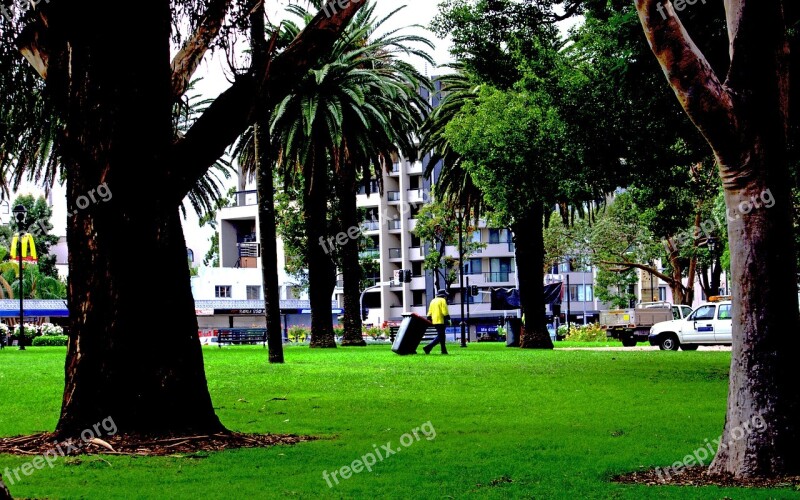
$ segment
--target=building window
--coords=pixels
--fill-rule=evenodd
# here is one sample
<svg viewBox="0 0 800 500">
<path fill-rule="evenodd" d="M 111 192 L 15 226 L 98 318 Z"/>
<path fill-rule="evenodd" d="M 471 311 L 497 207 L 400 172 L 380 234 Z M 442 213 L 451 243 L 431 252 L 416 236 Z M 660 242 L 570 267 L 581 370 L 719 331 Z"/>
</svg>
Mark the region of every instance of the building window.
<svg viewBox="0 0 800 500">
<path fill-rule="evenodd" d="M 261 300 L 261 290 L 263 288 L 259 285 L 247 285 L 246 288 L 247 300 Z"/>
<path fill-rule="evenodd" d="M 570 285 L 569 290 L 569 302 L 590 302 L 594 300 L 593 291 L 593 285 L 585 285 L 582 284 L 578 285 Z"/>
<path fill-rule="evenodd" d="M 478 274 L 482 274 L 482 260 L 478 258 L 471 258 L 466 262 L 465 267 L 465 274 L 473 275 Z"/>
<path fill-rule="evenodd" d="M 219 286 L 215 286 L 215 298 L 232 298 L 232 287 L 229 285 Z"/>
<path fill-rule="evenodd" d="M 511 258 L 491 258 L 489 264 L 490 270 L 489 268 L 488 282 L 506 282 L 510 281 L 509 273 L 513 272 L 513 263 Z"/>
<path fill-rule="evenodd" d="M 474 243 L 480 243 L 481 241 L 481 231 L 479 230 L 475 230 L 471 235 L 471 241 Z"/>
<path fill-rule="evenodd" d="M 663 301 L 665 302 L 667 300 L 666 295 L 667 295 L 667 291 L 666 287 L 659 287 L 658 291 L 659 295 L 659 301 Z"/>
<path fill-rule="evenodd" d="M 189 262 L 194 263 L 194 254 L 192 249 L 187 248 L 187 255 Z"/>
<path fill-rule="evenodd" d="M 489 243 L 491 244 L 508 243 L 512 241 L 510 233 L 508 229 L 489 229 Z"/>
<path fill-rule="evenodd" d="M 426 306 L 425 299 L 426 298 L 424 290 L 416 290 L 412 291 L 412 295 L 413 307 L 422 307 Z"/>
</svg>

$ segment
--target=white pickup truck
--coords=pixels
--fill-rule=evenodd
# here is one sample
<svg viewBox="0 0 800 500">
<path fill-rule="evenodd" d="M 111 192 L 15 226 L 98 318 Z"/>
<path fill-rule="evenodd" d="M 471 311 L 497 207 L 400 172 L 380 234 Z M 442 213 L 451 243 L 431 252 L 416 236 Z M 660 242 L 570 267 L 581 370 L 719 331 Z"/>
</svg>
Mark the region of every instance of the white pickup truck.
<svg viewBox="0 0 800 500">
<path fill-rule="evenodd" d="M 667 302 L 650 302 L 640 304 L 634 309 L 600 311 L 600 327 L 607 331 L 607 337 L 620 340 L 625 347 L 633 347 L 639 342 L 648 342 L 648 336 L 653 325 L 673 319 L 677 320 L 688 316 L 691 312 L 691 307 L 682 305 L 673 305 Z"/>
<path fill-rule="evenodd" d="M 700 345 L 732 345 L 732 302 L 726 297 L 711 297 L 709 302 L 697 308 L 685 319 L 662 322 L 654 325 L 650 330 L 649 341 L 651 345 L 659 346 L 661 350 L 670 350 L 675 351 L 679 349 L 690 351 L 696 350 Z"/>
</svg>

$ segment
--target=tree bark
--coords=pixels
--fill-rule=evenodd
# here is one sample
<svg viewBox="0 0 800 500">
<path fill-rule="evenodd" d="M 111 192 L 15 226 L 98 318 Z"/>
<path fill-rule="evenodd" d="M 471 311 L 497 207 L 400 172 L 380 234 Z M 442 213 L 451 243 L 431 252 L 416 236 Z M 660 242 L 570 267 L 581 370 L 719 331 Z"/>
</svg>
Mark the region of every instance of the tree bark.
<svg viewBox="0 0 800 500">
<path fill-rule="evenodd" d="M 283 344 L 283 335 L 280 318 L 280 296 L 278 272 L 276 216 L 274 202 L 274 161 L 269 133 L 269 121 L 266 112 L 255 122 L 253 131 L 258 203 L 258 214 L 260 238 L 262 279 L 264 298 L 265 322 L 267 331 L 269 363 L 284 363 Z M 253 67 L 265 65 L 269 57 L 265 29 L 264 1 L 258 0 L 256 4 L 251 10 L 251 42 Z"/>
<path fill-rule="evenodd" d="M 341 266 L 343 282 L 344 300 L 343 308 L 344 312 L 343 324 L 344 330 L 341 345 L 346 346 L 367 346 L 363 338 L 360 305 L 361 268 L 359 260 L 358 240 L 348 237 L 346 242 L 341 248 Z M 343 167 L 339 172 L 339 178 L 336 184 L 337 196 L 340 204 L 341 230 L 346 233 L 352 228 L 359 226 L 358 213 L 356 200 L 357 190 L 355 175 L 355 166 L 343 161 Z"/>
<path fill-rule="evenodd" d="M 324 151 L 310 153 L 308 162 L 312 163 L 305 168 L 303 197 L 304 195 L 304 218 L 308 240 L 307 251 L 309 294 L 311 310 L 311 347 L 326 348 L 336 348 L 336 343 L 332 325 L 332 308 L 331 301 L 336 279 L 334 263 L 325 240 L 328 234 L 327 226 L 329 187 L 327 156 Z"/>
<path fill-rule="evenodd" d="M 269 151 L 268 120 L 263 120 L 254 125 L 255 151 L 257 166 L 257 183 L 259 227 L 261 242 L 261 264 L 268 346 L 268 358 L 270 363 L 284 363 L 283 344 L 283 332 L 281 328 L 280 309 L 280 297 L 277 249 L 277 233 L 274 200 L 274 188 L 273 161 Z"/>
<path fill-rule="evenodd" d="M 56 431 L 60 436 L 73 436 L 111 417 L 121 433 L 207 433 L 225 431 L 214 412 L 206 382 L 186 257 L 186 246 L 176 204 L 151 196 L 152 186 L 161 180 L 165 166 L 160 160 L 173 141 L 169 55 L 170 7 L 166 4 L 147 15 L 127 21 L 122 18 L 99 24 L 90 21 L 92 5 L 71 8 L 50 20 L 54 32 L 63 34 L 48 74 L 48 87 L 65 106 L 64 168 L 68 172 L 67 195 L 71 205 L 106 182 L 113 197 L 73 212 L 68 219 L 70 336 L 65 369 L 66 380 L 60 419 Z M 142 352 L 142 341 L 149 343 L 146 354 Z"/>
<path fill-rule="evenodd" d="M 544 311 L 544 273 L 543 264 L 545 256 L 543 226 L 544 211 L 542 206 L 537 204 L 526 219 L 517 221 L 511 228 L 514 234 L 515 251 L 521 306 L 522 311 L 525 316 L 524 331 L 520 340 L 520 347 L 525 348 L 552 349 L 553 344 L 546 327 Z"/>
<path fill-rule="evenodd" d="M 788 44 L 780 0 L 725 0 L 732 64 L 725 84 L 721 83 L 678 19 L 671 5 L 666 3 L 669 16 L 664 21 L 657 11 L 658 0 L 635 0 L 649 42 L 683 107 L 714 150 L 724 187 L 727 209 L 737 216 L 729 218 L 728 226 L 733 292 L 733 341 L 727 414 L 722 443 L 711 467 L 711 472 L 732 474 L 738 477 L 763 477 L 800 473 L 800 392 L 796 388 L 800 367 L 795 359 L 800 343 L 798 336 L 798 312 L 795 254 L 792 238 L 792 211 L 787 153 L 788 103 Z M 768 190 L 776 202 L 772 208 L 757 205 Z"/>
</svg>

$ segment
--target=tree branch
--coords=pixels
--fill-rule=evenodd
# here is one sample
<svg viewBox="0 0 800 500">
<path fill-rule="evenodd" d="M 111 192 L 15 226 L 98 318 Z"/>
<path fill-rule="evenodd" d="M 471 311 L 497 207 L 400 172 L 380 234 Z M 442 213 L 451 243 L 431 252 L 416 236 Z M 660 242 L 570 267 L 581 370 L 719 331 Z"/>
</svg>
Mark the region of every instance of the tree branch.
<svg viewBox="0 0 800 500">
<path fill-rule="evenodd" d="M 628 268 L 634 268 L 646 271 L 651 274 L 668 283 L 672 283 L 674 282 L 673 278 L 663 273 L 652 267 L 645 265 L 626 261 L 622 262 L 604 261 L 597 261 L 598 264 L 606 265 L 611 266 L 620 266 Z"/>
<path fill-rule="evenodd" d="M 689 35 L 669 1 L 657 0 L 635 0 L 636 8 L 651 49 L 663 70 L 680 103 L 690 118 L 716 152 L 721 153 L 739 144 L 736 140 L 737 119 L 729 89 L 721 82 L 700 50 Z M 735 3 L 739 0 L 727 0 L 728 3 Z"/>
<path fill-rule="evenodd" d="M 191 78 L 208 50 L 211 43 L 216 37 L 222 26 L 232 0 L 211 0 L 203 18 L 191 38 L 189 38 L 181 49 L 174 57 L 171 63 L 172 74 L 171 81 L 173 99 L 177 99 L 186 92 Z"/>
<path fill-rule="evenodd" d="M 346 7 L 329 17 L 322 10 L 285 50 L 262 68 L 254 68 L 251 72 L 236 79 L 232 86 L 216 99 L 183 137 L 176 142 L 166 160 L 167 174 L 164 188 L 168 197 L 175 203 L 179 203 L 211 165 L 224 154 L 225 150 L 254 120 L 256 106 L 260 103 L 277 101 L 290 92 L 292 88 L 334 44 L 345 29 L 351 19 L 365 3 L 350 1 Z"/>
</svg>

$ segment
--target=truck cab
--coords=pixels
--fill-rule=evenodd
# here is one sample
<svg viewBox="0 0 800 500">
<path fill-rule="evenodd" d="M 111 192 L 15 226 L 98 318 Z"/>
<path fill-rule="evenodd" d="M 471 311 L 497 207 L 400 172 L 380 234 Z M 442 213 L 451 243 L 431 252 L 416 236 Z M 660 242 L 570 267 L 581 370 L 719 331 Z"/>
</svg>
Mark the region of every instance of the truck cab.
<svg viewBox="0 0 800 500">
<path fill-rule="evenodd" d="M 702 345 L 732 345 L 732 301 L 727 297 L 711 297 L 708 302 L 700 306 L 684 319 L 668 321 L 655 324 L 650 330 L 649 343 L 655 346 L 659 346 L 661 350 L 695 350 Z"/>
</svg>

